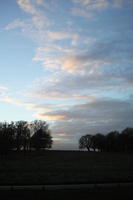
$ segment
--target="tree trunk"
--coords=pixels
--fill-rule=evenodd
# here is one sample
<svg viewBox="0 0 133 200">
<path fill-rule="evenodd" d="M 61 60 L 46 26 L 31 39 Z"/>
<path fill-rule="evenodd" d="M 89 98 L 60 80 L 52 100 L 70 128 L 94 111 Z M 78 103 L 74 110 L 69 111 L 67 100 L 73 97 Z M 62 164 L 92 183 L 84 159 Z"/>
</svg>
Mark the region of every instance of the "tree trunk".
<svg viewBox="0 0 133 200">
<path fill-rule="evenodd" d="M 90 149 L 91 148 L 87 147 L 87 150 L 90 151 Z"/>
</svg>

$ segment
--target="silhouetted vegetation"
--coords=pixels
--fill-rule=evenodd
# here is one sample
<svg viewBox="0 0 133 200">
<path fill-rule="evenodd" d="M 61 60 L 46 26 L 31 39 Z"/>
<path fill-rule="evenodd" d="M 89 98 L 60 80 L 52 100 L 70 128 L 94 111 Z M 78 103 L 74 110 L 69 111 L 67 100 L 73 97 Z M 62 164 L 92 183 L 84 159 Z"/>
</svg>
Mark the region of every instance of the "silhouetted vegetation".
<svg viewBox="0 0 133 200">
<path fill-rule="evenodd" d="M 96 151 L 96 150 L 100 152 L 123 152 L 128 153 L 133 152 L 133 128 L 125 128 L 120 134 L 118 131 L 114 131 L 107 133 L 109 134 L 104 135 L 100 133 L 98 133 L 95 135 L 88 135 L 82 136 L 79 140 L 79 147 L 80 149 L 87 148 L 88 151 L 92 150 Z"/>
<path fill-rule="evenodd" d="M 8 123 L 6 122 L 1 122 L 0 125 L 0 154 L 3 155 L 7 155 L 9 152 L 14 151 L 21 152 L 23 151 L 25 155 L 27 151 L 36 150 L 36 151 L 48 149 L 52 147 L 52 139 L 50 131 L 48 124 L 44 121 L 40 120 L 36 120 L 31 123 L 29 123 L 26 121 L 20 121 Z M 79 148 L 82 149 L 86 148 L 89 151 L 94 150 L 92 151 L 107 152 L 123 152 L 128 153 L 133 152 L 133 128 L 125 128 L 121 133 L 117 131 L 113 131 L 106 134 L 97 133 L 96 135 L 89 135 L 82 136 L 79 140 Z"/>
<path fill-rule="evenodd" d="M 30 149 L 36 150 L 47 149 L 51 148 L 52 144 L 52 137 L 51 137 L 49 128 L 48 124 L 44 121 L 38 120 L 33 121 L 35 122 L 29 123 L 26 121 L 20 121 L 8 123 L 6 122 L 1 122 L 0 125 L 0 154 L 5 155 L 10 152 L 12 151 L 16 151 L 18 152 L 22 151 L 25 153 L 28 151 L 32 150 Z"/>
<path fill-rule="evenodd" d="M 52 138 L 50 134 L 50 131 L 46 122 L 44 121 L 38 121 L 36 120 L 32 126 L 34 130 L 34 134 L 33 135 L 31 138 L 31 144 L 33 148 L 35 148 L 38 152 L 40 149 L 44 149 L 48 148 L 47 149 L 51 148 L 52 144 Z"/>
</svg>

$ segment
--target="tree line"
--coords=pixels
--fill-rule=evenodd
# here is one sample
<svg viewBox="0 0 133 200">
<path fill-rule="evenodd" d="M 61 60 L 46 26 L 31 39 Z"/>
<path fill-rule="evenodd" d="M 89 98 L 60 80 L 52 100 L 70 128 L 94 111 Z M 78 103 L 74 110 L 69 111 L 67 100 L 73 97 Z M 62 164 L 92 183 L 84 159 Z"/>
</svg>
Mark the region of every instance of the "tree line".
<svg viewBox="0 0 133 200">
<path fill-rule="evenodd" d="M 94 135 L 88 135 L 90 134 L 81 137 L 79 140 L 79 148 L 81 149 L 85 148 L 89 151 L 93 150 L 93 151 L 108 152 L 133 152 L 133 128 L 126 128 L 120 132 L 118 131 L 114 131 L 107 133 L 109 134 L 104 134 L 98 133 Z"/>
<path fill-rule="evenodd" d="M 26 121 L 21 121 L 13 122 L 7 123 L 9 122 L 0 122 L 0 154 L 6 154 L 12 151 L 16 151 L 18 152 L 22 151 L 25 153 L 28 151 L 34 150 L 38 151 L 42 149 L 48 149 L 52 147 L 52 139 L 50 130 L 48 125 L 45 121 L 39 120 L 34 120 L 34 121 L 30 123 Z"/>
</svg>

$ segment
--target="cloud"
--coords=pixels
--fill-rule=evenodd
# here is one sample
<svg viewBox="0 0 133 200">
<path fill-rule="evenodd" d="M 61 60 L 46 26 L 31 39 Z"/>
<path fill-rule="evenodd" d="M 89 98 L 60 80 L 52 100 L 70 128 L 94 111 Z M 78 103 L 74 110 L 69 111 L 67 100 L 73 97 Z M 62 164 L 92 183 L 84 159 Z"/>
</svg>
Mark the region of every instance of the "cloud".
<svg viewBox="0 0 133 200">
<path fill-rule="evenodd" d="M 34 90 L 26 95 L 32 98 L 39 99 L 41 99 L 43 101 L 47 101 L 51 99 L 57 101 L 62 101 L 62 102 L 67 104 L 67 101 L 75 102 L 75 101 L 79 102 L 77 101 L 91 101 L 95 99 L 96 98 L 90 95 L 91 94 L 86 94 L 87 95 L 80 93 L 82 94 L 78 94 L 76 93 L 78 92 L 74 91 L 74 86 L 70 91 L 70 88 L 68 92 L 68 90 L 69 86 L 65 86 L 63 92 L 63 89 L 58 89 L 58 91 L 54 91 L 56 90 L 53 88 L 51 88 L 51 91 L 46 88 L 45 87 L 41 89 L 36 89 L 34 92 Z M 77 88 L 78 86 L 76 88 L 76 83 L 74 83 L 75 85 L 75 90 L 78 90 Z M 81 87 L 81 91 L 83 87 L 83 84 L 81 81 L 82 86 Z M 68 105 L 63 105 L 66 106 Z M 85 89 L 84 92 L 85 93 Z"/>
<path fill-rule="evenodd" d="M 0 91 L 7 91 L 8 89 L 8 87 L 1 85 L 0 86 Z"/>
<path fill-rule="evenodd" d="M 117 120 L 115 119 L 117 116 L 119 121 L 122 118 L 126 119 L 127 116 L 126 113 L 127 112 L 129 116 L 128 118 L 129 120 L 132 115 L 132 104 L 131 102 L 116 100 L 110 99 L 104 100 L 97 100 L 93 102 L 85 104 L 78 105 L 72 106 L 67 112 L 66 110 L 57 112 L 56 113 L 64 114 L 66 119 L 71 120 L 84 120 L 97 121 L 98 123 L 98 120 L 103 122 L 109 120 L 107 121 Z"/>
<path fill-rule="evenodd" d="M 69 47 L 71 48 L 64 47 L 60 45 L 54 44 L 47 44 L 46 42 L 45 46 L 40 47 L 36 49 L 36 54 L 34 58 L 33 57 L 33 61 L 41 61 L 44 68 L 44 69 L 51 70 L 61 69 L 63 62 L 65 62 L 65 58 L 66 59 L 64 55 L 69 56 L 70 54 L 72 55 L 78 52 L 79 51 L 75 48 Z M 73 39 L 73 36 L 71 36 L 68 34 L 68 38 L 71 37 L 70 38 L 72 37 Z M 49 40 L 49 36 L 47 39 Z M 61 39 L 60 36 L 59 38 Z M 53 41 L 53 38 L 52 39 Z"/>
<path fill-rule="evenodd" d="M 97 46 L 98 49 L 94 48 L 90 51 L 89 49 L 83 50 L 78 50 L 70 48 L 71 49 L 64 49 L 64 51 L 61 47 L 59 48 L 55 48 L 54 45 L 51 51 L 49 47 L 49 49 L 45 47 L 46 48 L 39 48 L 37 54 L 33 60 L 36 61 L 43 61 L 43 66 L 48 69 L 60 69 L 67 72 L 72 73 L 85 71 L 89 69 L 90 68 L 104 64 L 111 62 L 111 58 L 108 55 L 108 50 L 109 52 L 108 46 L 105 50 L 99 49 L 99 46 Z M 56 52 L 56 57 L 55 58 L 53 54 L 55 50 Z M 59 51 L 59 54 L 57 54 L 58 53 Z"/>
<path fill-rule="evenodd" d="M 92 69 L 98 66 L 103 66 L 111 64 L 115 62 L 119 62 L 122 57 L 132 55 L 132 48 L 125 50 L 124 45 L 126 49 L 127 45 L 125 43 L 122 47 L 123 41 L 113 41 L 107 42 L 107 40 L 100 42 L 96 40 L 91 43 L 86 43 L 85 45 L 86 38 L 80 35 L 75 31 L 67 29 L 67 31 L 62 30 L 56 31 L 51 30 L 51 28 L 45 29 L 45 25 L 50 25 L 49 21 L 45 15 L 45 13 L 40 10 L 38 6 L 45 6 L 45 1 L 25 0 L 18 0 L 17 2 L 21 9 L 31 14 L 31 19 L 26 22 L 24 22 L 18 19 L 13 22 L 6 27 L 7 30 L 12 29 L 18 27 L 22 27 L 22 31 L 32 38 L 40 43 L 45 43 L 44 47 L 40 47 L 37 49 L 37 53 L 33 59 L 35 61 L 41 61 L 45 69 L 54 70 L 62 70 L 69 73 L 84 72 L 84 73 L 89 70 L 91 72 L 96 71 Z M 80 4 L 87 8 L 92 7 L 95 9 L 105 7 L 110 3 L 106 0 L 97 1 L 85 0 L 82 1 L 78 0 L 74 0 L 74 4 Z M 65 43 L 65 39 L 69 43 L 69 47 L 65 48 L 64 45 L 54 44 L 60 41 Z M 80 8 L 74 7 L 74 9 L 80 9 Z M 75 49 L 71 48 L 76 45 Z M 116 36 L 120 34 L 115 33 Z M 83 7 L 81 7 L 83 13 Z M 82 30 L 79 31 L 82 32 Z"/>
<path fill-rule="evenodd" d="M 60 73 L 58 73 L 54 75 L 47 78 L 42 77 L 38 82 L 35 82 L 35 85 L 33 89 L 27 95 L 32 98 L 36 98 L 44 100 L 53 99 L 53 100 L 72 101 L 93 101 L 94 99 L 93 95 L 89 95 L 91 94 L 86 91 L 96 88 L 100 88 L 101 87 L 102 89 L 106 87 L 108 88 L 105 84 L 105 80 L 103 76 L 94 76 L 78 74 L 68 74 L 68 75 Z"/>
<path fill-rule="evenodd" d="M 113 0 L 113 4 L 112 2 L 114 8 L 117 7 L 115 8 L 120 8 L 124 6 L 128 6 L 129 7 L 133 6 L 133 1 L 131 0 L 126 0 L 128 1 L 122 0 Z"/>
<path fill-rule="evenodd" d="M 72 10 L 72 14 L 76 16 L 88 18 L 92 17 L 94 15 L 92 13 L 82 8 L 73 8 Z"/>
<path fill-rule="evenodd" d="M 19 28 L 21 28 L 22 33 L 24 33 L 29 37 L 30 37 L 35 40 L 37 40 L 37 36 L 35 36 L 37 33 L 38 31 L 38 35 L 40 31 L 42 31 L 45 26 L 49 26 L 50 24 L 50 23 L 44 12 L 41 11 L 40 6 L 45 6 L 45 2 L 42 0 L 16 0 L 17 4 L 20 8 L 20 9 L 29 14 L 29 17 L 26 19 L 20 20 L 22 19 L 16 19 L 12 22 L 8 24 L 5 28 L 5 30 L 9 30 Z"/>
<path fill-rule="evenodd" d="M 70 135 L 72 137 L 74 137 L 76 142 L 77 138 L 81 135 L 88 134 L 94 134 L 98 132 L 101 132 L 106 133 L 112 130 L 121 130 L 126 127 L 128 126 L 132 126 L 133 109 L 133 105 L 132 102 L 128 101 L 120 101 L 112 99 L 97 99 L 97 101 L 87 104 L 74 106 L 72 107 L 67 111 L 60 111 L 56 112 L 59 114 L 63 114 L 66 116 L 66 120 L 58 120 L 52 128 L 53 129 L 55 133 L 62 132 L 64 129 L 64 133 L 66 130 L 68 134 L 68 139 Z"/>
<path fill-rule="evenodd" d="M 21 20 L 19 19 L 15 19 L 14 21 L 8 24 L 5 28 L 5 30 L 12 30 L 13 29 L 25 27 L 25 23 Z"/>
<path fill-rule="evenodd" d="M 81 101 L 85 102 L 87 101 L 91 101 L 95 100 L 95 97 L 105 94 L 108 96 L 109 94 L 113 92 L 113 94 L 112 95 L 120 94 L 124 97 L 131 93 L 133 85 L 132 82 L 132 76 L 133 72 L 131 64 L 126 66 L 127 62 L 123 67 L 114 65 L 98 67 L 96 66 L 89 67 L 85 72 L 86 73 L 61 73 L 63 72 L 53 74 L 48 77 L 43 77 L 39 80 L 35 84 L 34 88 L 28 93 L 29 97 L 34 98 L 36 98 L 44 100 L 48 100 L 52 99 L 57 101 L 63 101 L 63 103 L 71 102 L 75 102 Z M 117 96 L 118 99 L 118 95 Z"/>
<path fill-rule="evenodd" d="M 92 53 L 92 54 L 88 52 L 83 52 L 83 53 L 75 55 L 69 55 L 65 57 L 65 55 L 62 59 L 61 57 L 62 62 L 61 69 L 64 71 L 71 73 L 81 72 L 85 73 L 87 70 L 88 74 L 89 72 L 92 73 L 92 71 L 95 71 L 95 67 L 103 65 L 106 63 L 109 63 L 109 59 L 105 57 L 100 57 L 100 55 L 96 56 Z"/>
<path fill-rule="evenodd" d="M 33 0 L 35 1 L 29 0 L 17 0 L 17 3 L 22 10 L 30 14 L 34 14 L 32 15 L 36 14 L 34 15 L 38 14 L 38 10 L 36 8 L 33 4 L 34 3 L 41 3 L 41 1 L 39 1 Z"/>
<path fill-rule="evenodd" d="M 73 39 L 73 40 L 78 38 L 78 35 L 77 34 L 73 34 L 66 31 L 64 32 L 59 31 L 61 32 L 48 31 L 48 37 L 52 40 L 56 40 L 69 39 Z"/>
<path fill-rule="evenodd" d="M 46 1 L 40 0 L 17 0 L 17 3 L 20 8 L 25 12 L 29 14 L 30 18 L 30 19 L 25 21 L 25 25 L 25 29 L 21 29 L 26 33 L 26 31 L 28 36 L 29 34 L 31 38 L 34 38 L 34 40 L 37 40 L 43 42 L 49 41 L 50 42 L 57 40 L 61 40 L 68 39 L 72 40 L 72 43 L 75 44 L 77 39 L 78 39 L 78 35 L 73 33 L 69 33 L 69 31 L 51 31 L 51 29 L 45 29 L 45 26 L 48 26 L 53 25 L 53 22 L 46 17 L 46 10 L 49 9 L 50 9 L 50 5 L 55 6 L 55 2 L 51 1 L 50 0 L 48 4 Z M 19 27 L 23 27 L 23 23 L 24 23 L 19 20 L 16 20 L 8 25 L 7 25 L 6 29 Z M 46 8 L 44 9 L 42 11 L 42 8 Z M 27 28 L 27 32 L 26 30 Z"/>
<path fill-rule="evenodd" d="M 104 127 L 107 129 L 116 129 L 120 128 L 124 126 L 130 126 L 132 125 L 133 109 L 133 105 L 131 101 L 125 101 L 113 99 L 98 99 L 94 101 L 89 103 L 79 104 L 67 107 L 58 110 L 48 112 L 44 113 L 40 113 L 40 117 L 42 117 L 45 121 L 46 119 L 51 120 L 55 120 L 56 122 L 53 128 L 53 129 L 56 133 L 56 129 L 60 132 L 64 132 L 68 131 L 70 135 L 72 134 L 72 130 L 76 130 L 73 132 L 78 132 L 82 135 L 81 129 L 85 129 L 83 130 L 84 134 L 87 129 L 87 128 L 93 131 L 93 129 L 98 131 L 98 129 L 102 130 L 102 128 L 104 132 Z"/>
<path fill-rule="evenodd" d="M 95 98 L 85 103 L 83 100 L 81 104 L 76 103 L 76 101 L 74 105 L 68 105 L 61 104 L 63 105 L 55 104 L 40 104 L 35 101 L 34 103 L 24 101 L 13 98 L 9 96 L 6 96 L 2 98 L 1 97 L 0 101 L 2 101 L 17 105 L 18 106 L 22 106 L 28 109 L 32 109 L 36 113 L 34 116 L 40 119 L 46 120 L 46 121 L 50 122 L 54 121 L 51 127 L 52 135 L 55 139 L 56 143 L 55 141 L 54 149 L 58 143 L 60 143 L 59 148 L 63 145 L 68 148 L 71 148 L 71 140 L 75 148 L 78 144 L 78 140 L 81 135 L 88 134 L 94 134 L 100 132 L 106 133 L 110 131 L 115 129 L 120 130 L 128 126 L 132 126 L 133 106 L 132 99 L 123 100 L 104 98 L 98 99 Z M 61 146 L 61 140 L 57 140 L 61 137 L 65 137 L 67 139 L 63 141 Z"/>
<path fill-rule="evenodd" d="M 96 11 L 101 11 L 112 8 L 119 9 L 126 6 L 126 7 L 130 8 L 133 4 L 132 0 L 126 0 L 128 1 L 122 0 L 111 0 L 113 1 L 107 0 L 73 0 L 71 1 L 75 4 L 72 10 L 72 14 L 74 15 L 81 16 L 86 18 L 94 16 L 96 13 Z M 76 4 L 76 8 L 75 6 Z"/>
<path fill-rule="evenodd" d="M 107 8 L 108 4 L 109 4 L 107 0 L 99 0 L 101 1 L 97 0 L 94 1 L 90 0 L 83 0 L 83 4 L 85 7 L 86 5 L 88 9 L 91 9 L 102 10 L 106 8 Z M 81 1 L 80 2 L 81 4 Z"/>
<path fill-rule="evenodd" d="M 7 93 L 8 89 L 8 87 L 1 85 L 0 86 L 0 99 L 4 97 Z"/>
<path fill-rule="evenodd" d="M 55 44 L 44 44 L 46 45 L 37 48 L 36 50 L 36 54 L 34 58 L 33 57 L 33 61 L 45 61 L 46 57 L 50 57 L 50 55 L 53 56 L 56 52 L 56 55 L 65 54 L 63 53 L 68 54 L 72 54 L 77 52 L 77 50 L 72 48 L 66 48 L 62 46 Z"/>
<path fill-rule="evenodd" d="M 59 133 L 58 136 L 65 137 L 63 136 L 67 136 L 67 133 Z"/>
<path fill-rule="evenodd" d="M 45 17 L 41 15 L 36 15 L 38 16 L 33 16 L 32 18 L 32 22 L 34 26 L 38 29 L 42 29 L 45 25 L 49 25 L 49 23 L 46 17 Z"/>
<path fill-rule="evenodd" d="M 76 16 L 82 17 L 89 18 L 93 17 L 96 13 L 96 11 L 101 11 L 107 9 L 110 4 L 108 0 L 72 0 L 75 5 L 74 6 L 72 9 L 72 14 Z"/>
<path fill-rule="evenodd" d="M 45 120 L 64 120 L 65 119 L 65 115 L 52 114 L 48 113 L 44 114 L 43 113 L 39 113 L 35 116 L 41 118 Z"/>
<path fill-rule="evenodd" d="M 73 73 L 79 70 L 83 71 L 81 70 L 83 69 L 84 71 L 86 64 L 87 66 L 87 61 L 90 59 L 85 55 L 77 55 L 73 56 L 67 56 L 63 58 L 62 59 L 62 70 L 66 71 L 70 73 Z"/>
<path fill-rule="evenodd" d="M 45 68 L 51 70 L 51 69 L 55 70 L 57 69 L 70 73 L 77 73 L 81 72 L 85 73 L 88 72 L 93 73 L 98 66 L 100 72 L 100 68 L 107 67 L 105 68 L 110 69 L 114 66 L 112 65 L 117 65 L 121 66 L 125 65 L 125 69 L 127 64 L 130 65 L 132 64 L 133 51 L 132 43 L 129 39 L 119 36 L 118 32 L 114 33 L 115 37 L 115 40 L 113 36 L 110 40 L 108 38 L 103 40 L 98 41 L 93 38 L 91 42 L 84 44 L 82 43 L 84 47 L 83 49 L 79 46 L 78 50 L 76 46 L 76 48 L 63 48 L 62 46 L 56 45 L 46 45 L 37 49 L 35 57 L 32 59 L 35 61 L 41 61 L 45 70 Z M 65 36 L 63 36 L 62 33 L 56 36 L 60 37 L 58 39 L 61 37 L 63 38 L 67 37 L 67 32 Z M 56 38 L 54 36 L 52 40 Z M 81 40 L 83 41 L 82 37 Z M 69 38 L 69 33 L 68 36 Z M 91 36 L 90 39 L 91 41 Z"/>
<path fill-rule="evenodd" d="M 125 4 L 129 6 L 132 5 L 133 5 L 132 2 L 132 0 L 126 0 L 128 1 L 122 0 L 112 0 L 114 1 L 106 0 L 72 0 L 74 3 L 79 4 L 82 6 L 87 8 L 88 9 L 101 10 L 105 9 L 109 7 L 113 7 L 120 8 L 125 5 Z"/>
<path fill-rule="evenodd" d="M 68 55 L 62 59 L 62 69 L 68 72 L 72 73 L 78 71 L 84 71 L 84 70 L 88 72 L 88 70 L 93 68 L 98 67 L 109 66 L 108 68 L 112 68 L 109 65 L 125 65 L 124 69 L 129 62 L 131 66 L 133 60 L 132 59 L 133 54 L 132 53 L 133 48 L 132 47 L 132 41 L 130 44 L 130 40 L 125 39 L 125 41 L 123 37 L 123 42 L 121 39 L 116 39 L 111 41 L 102 41 L 93 43 L 93 45 L 87 49 L 82 51 L 76 55 Z M 117 34 L 116 33 L 116 38 L 117 38 Z"/>
<path fill-rule="evenodd" d="M 27 109 L 32 109 L 34 106 L 34 104 L 29 102 L 25 102 L 17 99 L 18 98 L 14 98 L 8 95 L 9 94 L 4 94 L 4 95 L 0 97 L 0 101 L 3 102 L 5 102 L 19 106 L 23 106 L 29 108 Z"/>
<path fill-rule="evenodd" d="M 2 85 L 0 88 L 1 95 L 0 100 L 18 106 L 22 106 L 33 111 L 35 117 L 49 121 L 52 125 L 52 130 L 56 143 L 61 147 L 62 138 L 64 138 L 64 143 L 69 146 L 76 145 L 79 137 L 84 134 L 90 133 L 94 134 L 100 131 L 106 132 L 111 130 L 124 128 L 128 126 L 132 125 L 132 102 L 127 98 L 132 94 L 133 84 L 133 70 L 132 65 L 133 61 L 132 26 L 132 21 L 128 19 L 130 16 L 123 10 L 128 8 L 132 1 L 116 0 L 83 0 L 59 1 L 51 0 L 47 1 L 43 0 L 17 0 L 17 4 L 21 10 L 25 13 L 24 19 L 16 19 L 5 27 L 6 30 L 11 30 L 19 28 L 19 31 L 34 41 L 37 47 L 35 51 L 35 55 L 32 61 L 39 61 L 42 66 L 42 76 L 32 82 L 29 90 L 25 92 L 22 98 L 14 95 L 6 94 L 6 90 Z M 120 17 L 120 13 L 114 12 L 114 16 L 107 12 L 103 12 L 109 9 L 115 9 L 122 9 L 123 16 Z"/>
</svg>

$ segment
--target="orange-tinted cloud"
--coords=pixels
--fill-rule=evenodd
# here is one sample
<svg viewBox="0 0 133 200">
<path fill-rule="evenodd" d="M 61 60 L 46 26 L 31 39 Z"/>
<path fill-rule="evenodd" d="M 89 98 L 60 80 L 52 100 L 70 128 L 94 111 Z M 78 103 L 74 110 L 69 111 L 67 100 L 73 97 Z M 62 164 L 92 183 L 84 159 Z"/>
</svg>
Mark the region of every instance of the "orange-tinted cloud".
<svg viewBox="0 0 133 200">
<path fill-rule="evenodd" d="M 51 114 L 44 114 L 40 113 L 36 115 L 38 116 L 38 117 L 49 120 L 63 120 L 67 117 L 65 115 Z"/>
<path fill-rule="evenodd" d="M 65 133 L 59 133 L 58 136 L 67 136 L 67 133 L 63 132 Z"/>
</svg>

